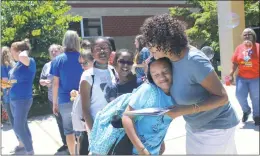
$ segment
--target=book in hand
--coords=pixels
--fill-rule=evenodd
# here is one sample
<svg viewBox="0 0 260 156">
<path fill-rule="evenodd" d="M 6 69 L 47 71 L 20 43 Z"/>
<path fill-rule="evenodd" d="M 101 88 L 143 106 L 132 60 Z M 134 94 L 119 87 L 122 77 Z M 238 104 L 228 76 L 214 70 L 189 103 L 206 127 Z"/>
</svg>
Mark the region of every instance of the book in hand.
<svg viewBox="0 0 260 156">
<path fill-rule="evenodd" d="M 169 111 L 171 110 L 168 108 L 145 108 L 147 109 L 142 109 L 130 111 L 124 113 L 124 115 L 131 116 L 159 116 L 163 115 Z"/>
</svg>

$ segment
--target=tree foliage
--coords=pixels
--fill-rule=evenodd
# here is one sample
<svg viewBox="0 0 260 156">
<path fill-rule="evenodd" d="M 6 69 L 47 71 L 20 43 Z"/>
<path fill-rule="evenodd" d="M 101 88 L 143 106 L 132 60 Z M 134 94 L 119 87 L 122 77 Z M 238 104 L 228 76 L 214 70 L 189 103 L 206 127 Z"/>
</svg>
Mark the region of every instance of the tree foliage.
<svg viewBox="0 0 260 156">
<path fill-rule="evenodd" d="M 192 0 L 188 0 L 187 2 L 188 4 L 192 4 L 194 7 L 198 8 L 198 11 L 192 12 L 190 9 L 186 8 L 181 8 L 177 7 L 171 8 L 169 9 L 171 14 L 176 17 L 184 18 L 184 20 L 188 22 L 191 27 L 189 27 L 186 31 L 187 34 L 192 44 L 193 43 L 196 47 L 196 43 L 193 41 L 202 41 L 203 45 L 207 45 L 211 46 L 214 50 L 215 52 L 219 52 L 219 42 L 218 25 L 217 2 L 218 1 Z M 247 0 L 244 2 L 245 12 L 245 17 L 246 27 L 255 26 L 259 26 L 260 22 L 259 21 L 259 1 L 253 0 Z"/>
<path fill-rule="evenodd" d="M 26 38 L 30 39 L 33 49 L 32 49 L 36 62 L 37 68 L 36 75 L 33 86 L 33 91 L 34 101 L 31 109 L 28 116 L 42 115 L 50 112 L 47 95 L 47 87 L 41 87 L 39 84 L 40 75 L 43 65 L 49 61 L 49 56 L 47 52 L 47 48 L 53 43 L 60 44 L 64 35 L 64 34 L 69 27 L 69 22 L 78 22 L 83 18 L 79 16 L 73 16 L 66 13 L 72 8 L 63 0 L 59 1 L 55 0 L 35 1 L 14 1 L 6 0 L 1 2 L 1 45 L 9 46 L 15 41 L 22 40 Z"/>
<path fill-rule="evenodd" d="M 2 1 L 1 12 L 1 45 L 10 45 L 12 42 L 24 39 L 25 38 L 29 38 L 35 51 L 44 50 L 52 43 L 61 43 L 62 38 L 65 32 L 68 28 L 70 22 L 79 22 L 82 18 L 79 16 L 73 16 L 69 14 L 65 14 L 70 10 L 70 6 L 66 4 L 66 1 L 59 1 L 50 0 L 46 1 Z"/>
</svg>

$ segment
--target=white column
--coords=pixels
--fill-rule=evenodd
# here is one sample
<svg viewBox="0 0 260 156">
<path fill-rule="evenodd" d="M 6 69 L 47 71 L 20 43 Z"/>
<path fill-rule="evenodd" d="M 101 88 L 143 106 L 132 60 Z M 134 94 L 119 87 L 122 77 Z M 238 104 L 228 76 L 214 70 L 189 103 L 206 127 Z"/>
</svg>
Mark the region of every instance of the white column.
<svg viewBox="0 0 260 156">
<path fill-rule="evenodd" d="M 244 1 L 217 1 L 218 13 L 219 38 L 220 50 L 221 68 L 221 77 L 223 81 L 225 76 L 229 75 L 231 69 L 232 61 L 231 63 L 231 58 L 236 47 L 237 46 L 242 43 L 241 34 L 242 32 L 245 28 L 245 24 L 244 5 Z"/>
</svg>

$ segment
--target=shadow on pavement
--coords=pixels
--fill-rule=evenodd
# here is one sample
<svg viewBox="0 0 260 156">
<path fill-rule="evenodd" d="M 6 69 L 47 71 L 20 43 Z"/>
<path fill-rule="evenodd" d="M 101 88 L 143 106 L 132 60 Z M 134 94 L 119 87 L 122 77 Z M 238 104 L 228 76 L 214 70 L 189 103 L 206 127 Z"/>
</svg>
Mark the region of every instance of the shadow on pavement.
<svg viewBox="0 0 260 156">
<path fill-rule="evenodd" d="M 58 152 L 57 152 L 53 155 L 69 155 L 69 153 L 66 149 L 66 151 Z"/>
<path fill-rule="evenodd" d="M 243 127 L 242 125 L 240 129 L 252 129 L 256 131 L 259 131 L 259 126 L 255 126 L 254 122 L 253 121 L 249 121 L 249 122 L 244 123 Z"/>
<path fill-rule="evenodd" d="M 40 116 L 32 117 L 28 119 L 28 122 L 30 122 L 34 121 L 39 122 L 47 120 L 51 120 L 55 117 L 54 116 L 53 114 L 47 114 L 49 115 Z"/>
</svg>

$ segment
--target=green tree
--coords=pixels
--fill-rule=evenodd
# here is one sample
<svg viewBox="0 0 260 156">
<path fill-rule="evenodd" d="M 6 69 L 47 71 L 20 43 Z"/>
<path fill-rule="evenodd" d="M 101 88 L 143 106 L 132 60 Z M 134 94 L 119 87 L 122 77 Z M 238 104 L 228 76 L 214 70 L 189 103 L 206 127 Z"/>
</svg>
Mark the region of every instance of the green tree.
<svg viewBox="0 0 260 156">
<path fill-rule="evenodd" d="M 67 5 L 66 1 L 59 1 L 49 0 L 47 1 L 2 1 L 1 8 L 1 42 L 2 45 L 10 45 L 12 42 L 24 39 L 25 38 L 29 38 L 32 44 L 33 51 L 45 51 L 51 43 L 61 43 L 62 38 L 65 32 L 68 28 L 70 22 L 78 22 L 83 18 L 79 16 L 73 16 L 67 13 L 71 7 Z"/>
<path fill-rule="evenodd" d="M 214 51 L 219 53 L 219 41 L 218 26 L 217 1 L 193 0 L 188 0 L 187 3 L 192 5 L 198 9 L 199 10 L 195 12 L 191 12 L 191 10 L 187 8 L 181 8 L 177 7 L 171 8 L 169 10 L 172 15 L 178 18 L 184 18 L 185 21 L 188 21 L 188 25 L 191 26 L 187 28 L 186 32 L 191 42 L 192 43 L 196 45 L 195 41 L 202 41 L 204 45 L 208 45 L 212 47 Z M 255 26 L 259 26 L 260 22 L 259 21 L 259 1 L 255 0 L 246 0 L 245 3 L 245 15 L 246 27 Z"/>
</svg>

